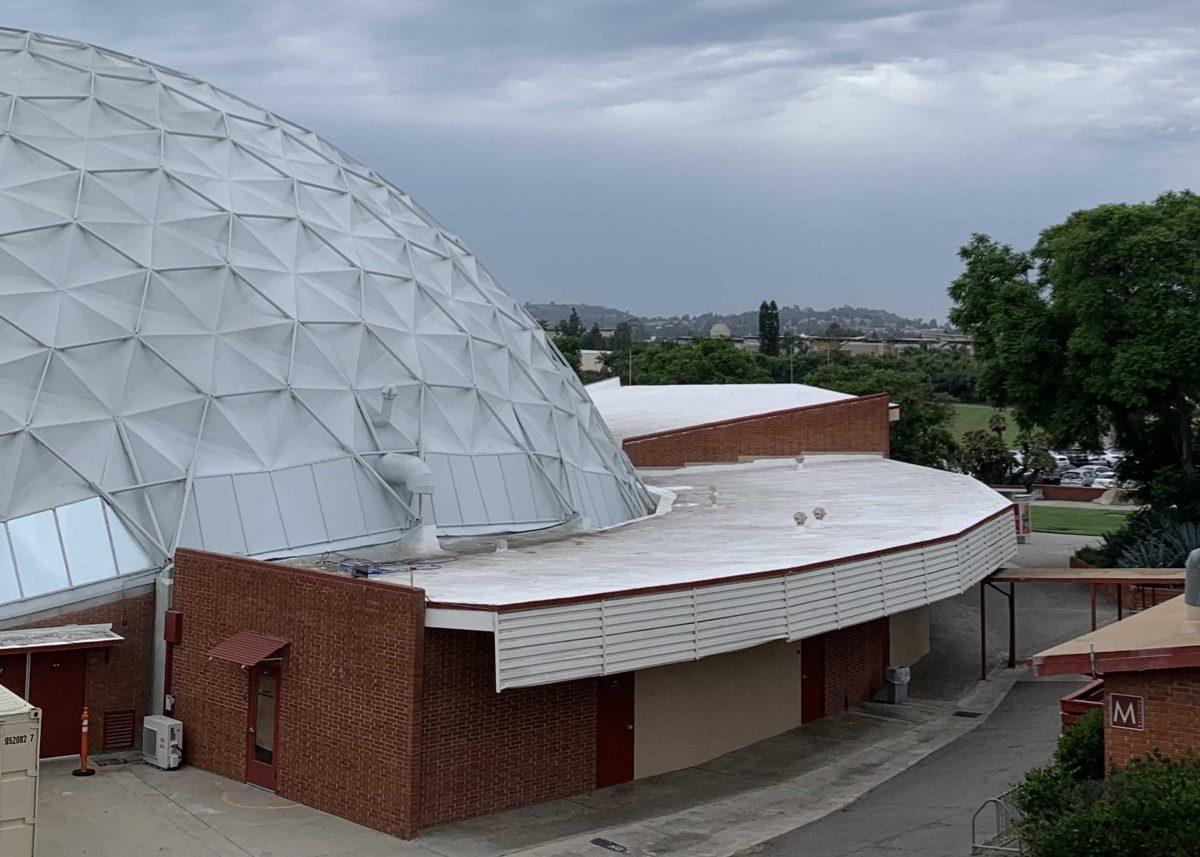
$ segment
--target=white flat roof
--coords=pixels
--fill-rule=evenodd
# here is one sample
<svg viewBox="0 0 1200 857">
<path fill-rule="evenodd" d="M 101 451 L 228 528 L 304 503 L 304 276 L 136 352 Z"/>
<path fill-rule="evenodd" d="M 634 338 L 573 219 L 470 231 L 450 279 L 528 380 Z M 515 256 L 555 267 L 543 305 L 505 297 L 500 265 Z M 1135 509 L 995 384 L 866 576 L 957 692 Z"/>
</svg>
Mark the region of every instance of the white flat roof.
<svg viewBox="0 0 1200 857">
<path fill-rule="evenodd" d="M 407 563 L 388 545 L 353 551 L 355 556 L 398 569 L 371 579 L 424 588 L 431 605 L 497 607 L 585 598 L 659 587 L 670 587 L 831 562 L 953 536 L 1011 507 L 1009 501 L 973 478 L 866 455 L 810 455 L 800 469 L 790 460 L 766 460 L 742 464 L 692 467 L 646 475 L 647 485 L 676 494 L 671 511 L 601 532 L 551 532 L 507 538 L 507 550 L 496 551 L 496 539 L 443 539 L 444 554 L 424 562 Z M 809 514 L 808 525 L 800 530 L 792 519 L 797 510 Z M 818 506 L 828 510 L 824 522 L 816 525 L 811 511 Z M 709 506 L 709 485 L 717 487 L 716 506 Z M 311 557 L 298 563 L 319 568 L 320 557 Z"/>
<path fill-rule="evenodd" d="M 619 440 L 831 402 L 854 398 L 846 394 L 801 384 L 621 385 L 618 378 L 587 385 L 587 390 L 614 436 Z"/>
</svg>

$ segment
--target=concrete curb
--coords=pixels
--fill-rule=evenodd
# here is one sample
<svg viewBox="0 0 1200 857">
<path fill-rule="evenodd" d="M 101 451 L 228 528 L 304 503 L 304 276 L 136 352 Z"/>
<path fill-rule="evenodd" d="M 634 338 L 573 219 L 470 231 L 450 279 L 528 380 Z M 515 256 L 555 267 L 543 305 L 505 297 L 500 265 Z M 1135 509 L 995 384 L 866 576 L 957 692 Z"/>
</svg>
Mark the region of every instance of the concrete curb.
<svg viewBox="0 0 1200 857">
<path fill-rule="evenodd" d="M 638 856 L 683 853 L 697 857 L 728 857 L 753 851 L 756 847 L 820 819 L 840 809 L 980 725 L 993 712 L 1017 681 L 1030 676 L 1026 667 L 1011 670 L 999 668 L 973 688 L 955 707 L 883 742 L 859 750 L 828 765 L 789 780 L 630 824 L 604 828 L 507 853 L 513 857 L 568 857 L 575 854 L 596 857 L 606 848 L 592 841 L 600 838 L 610 844 L 609 849 Z M 969 712 L 966 717 L 953 712 Z"/>
</svg>

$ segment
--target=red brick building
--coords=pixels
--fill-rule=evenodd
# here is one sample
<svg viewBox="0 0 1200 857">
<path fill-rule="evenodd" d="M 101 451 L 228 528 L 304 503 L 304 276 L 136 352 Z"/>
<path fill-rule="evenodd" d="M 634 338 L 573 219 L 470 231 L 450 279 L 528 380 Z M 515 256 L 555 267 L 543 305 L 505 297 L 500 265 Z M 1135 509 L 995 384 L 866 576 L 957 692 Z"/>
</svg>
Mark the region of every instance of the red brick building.
<svg viewBox="0 0 1200 857">
<path fill-rule="evenodd" d="M 547 530 L 440 537 L 440 548 L 417 554 L 410 540 L 271 561 L 180 547 L 167 573 L 146 570 L 105 585 L 57 594 L 41 608 L 0 622 L 0 682 L 44 707 L 44 755 L 74 753 L 81 708 L 90 708 L 94 750 L 128 750 L 139 744 L 141 718 L 164 709 L 184 723 L 185 762 L 406 838 L 426 827 L 563 797 L 687 767 L 864 702 L 883 687 L 885 666 L 914 663 L 929 650 L 928 604 L 960 593 L 991 573 L 1015 552 L 1010 504 L 972 479 L 888 460 L 888 423 L 897 417 L 884 395 L 859 398 L 794 385 L 768 390 L 668 388 L 619 406 L 600 404 L 619 436 L 632 426 L 652 429 L 621 440 L 659 506 L 657 514 L 616 527 L 598 528 L 586 518 Z M 699 414 L 721 418 L 685 425 Z"/>
<path fill-rule="evenodd" d="M 288 797 L 404 837 L 425 827 L 575 794 L 685 767 L 861 703 L 881 689 L 887 664 L 914 662 L 929 649 L 927 604 L 967 589 L 1012 555 L 1011 506 L 975 481 L 886 460 L 887 399 L 842 399 L 699 427 L 700 440 L 677 428 L 653 441 L 659 462 L 708 462 L 643 475 L 660 497 L 660 514 L 618 528 L 442 540 L 443 552 L 418 562 L 401 560 L 403 547 L 361 549 L 346 557 L 266 562 L 182 548 L 175 556 L 168 691 L 185 726 L 187 763 L 274 789 Z"/>
<path fill-rule="evenodd" d="M 1033 656 L 1031 661 L 1038 675 L 1083 674 L 1099 678 L 1088 695 L 1091 703 L 1104 709 L 1106 755 L 1110 763 L 1120 766 L 1156 750 L 1170 757 L 1182 758 L 1200 751 L 1200 719 L 1196 715 L 1200 702 L 1200 623 L 1187 619 L 1182 595 L 1115 623 Z M 1067 708 L 1073 700 L 1063 702 Z"/>
</svg>

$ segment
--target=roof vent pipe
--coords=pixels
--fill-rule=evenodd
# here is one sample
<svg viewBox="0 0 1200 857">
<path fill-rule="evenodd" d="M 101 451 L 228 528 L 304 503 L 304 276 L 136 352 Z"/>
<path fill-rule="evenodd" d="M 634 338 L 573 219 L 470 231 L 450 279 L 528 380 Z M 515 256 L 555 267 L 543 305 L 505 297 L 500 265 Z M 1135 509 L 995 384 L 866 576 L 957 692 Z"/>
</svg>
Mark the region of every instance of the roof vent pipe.
<svg viewBox="0 0 1200 857">
<path fill-rule="evenodd" d="M 433 494 L 435 486 L 432 471 L 422 459 L 414 455 L 391 452 L 383 455 L 379 458 L 376 467 L 377 472 L 388 484 L 412 494 L 419 495 Z"/>
<path fill-rule="evenodd" d="M 1185 609 L 1185 620 L 1190 621 L 1200 621 L 1200 547 L 1190 552 L 1185 563 L 1186 570 L 1184 595 Z"/>
<path fill-rule="evenodd" d="M 381 388 L 382 407 L 378 413 L 374 415 L 372 422 L 377 427 L 384 427 L 390 424 L 394 402 L 397 396 L 397 388 L 391 385 L 388 385 Z"/>
</svg>

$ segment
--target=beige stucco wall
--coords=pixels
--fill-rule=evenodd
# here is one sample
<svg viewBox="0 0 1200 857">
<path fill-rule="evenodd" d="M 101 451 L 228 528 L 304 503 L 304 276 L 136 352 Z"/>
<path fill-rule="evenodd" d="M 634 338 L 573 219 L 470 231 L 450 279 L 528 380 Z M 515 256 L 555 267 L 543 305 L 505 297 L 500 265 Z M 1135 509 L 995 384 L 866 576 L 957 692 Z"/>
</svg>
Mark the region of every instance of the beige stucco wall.
<svg viewBox="0 0 1200 857">
<path fill-rule="evenodd" d="M 889 665 L 912 665 L 930 651 L 929 630 L 929 606 L 924 606 L 891 616 L 889 631 L 890 644 Z"/>
<path fill-rule="evenodd" d="M 679 664 L 638 671 L 635 680 L 635 778 L 639 778 L 694 765 L 800 725 L 800 671 L 799 644 L 779 641 L 746 650 Z"/>
</svg>

